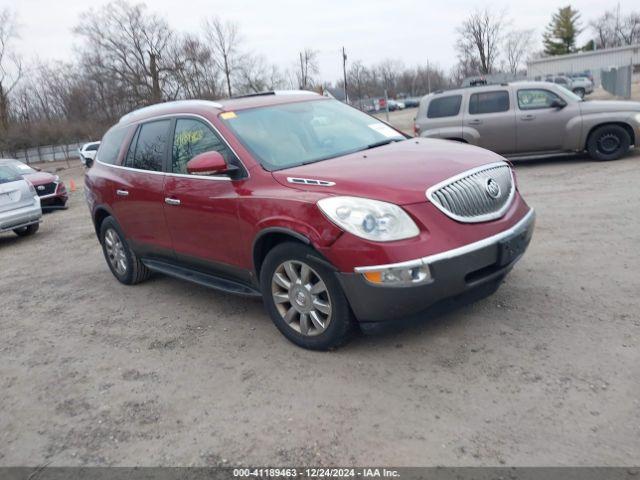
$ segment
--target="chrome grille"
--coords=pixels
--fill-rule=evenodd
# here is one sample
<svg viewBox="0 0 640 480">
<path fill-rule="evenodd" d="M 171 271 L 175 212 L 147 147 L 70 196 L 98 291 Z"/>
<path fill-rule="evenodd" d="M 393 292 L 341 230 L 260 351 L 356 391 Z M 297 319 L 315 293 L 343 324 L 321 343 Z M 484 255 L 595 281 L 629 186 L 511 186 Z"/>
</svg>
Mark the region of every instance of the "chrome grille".
<svg viewBox="0 0 640 480">
<path fill-rule="evenodd" d="M 428 189 L 426 193 L 428 199 L 438 208 L 450 217 L 458 221 L 471 223 L 487 221 L 501 217 L 510 205 L 514 195 L 515 189 L 514 181 L 510 167 L 505 162 L 499 162 L 470 170 L 446 180 Z"/>
</svg>

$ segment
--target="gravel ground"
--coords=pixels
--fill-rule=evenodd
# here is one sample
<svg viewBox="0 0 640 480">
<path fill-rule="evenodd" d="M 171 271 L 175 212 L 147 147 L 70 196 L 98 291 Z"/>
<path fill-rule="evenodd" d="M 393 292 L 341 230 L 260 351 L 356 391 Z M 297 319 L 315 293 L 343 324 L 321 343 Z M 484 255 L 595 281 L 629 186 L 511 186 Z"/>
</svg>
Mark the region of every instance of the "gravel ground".
<svg viewBox="0 0 640 480">
<path fill-rule="evenodd" d="M 395 334 L 358 338 L 331 354 L 306 351 L 289 344 L 272 325 L 259 301 L 240 299 L 159 275 L 134 288 L 120 285 L 109 272 L 96 239 L 81 192 L 82 170 L 76 167 L 60 172 L 64 179 L 74 178 L 80 189 L 73 194 L 68 210 L 46 215 L 40 231 L 32 238 L 20 239 L 11 234 L 0 235 L 0 465 L 303 465 L 635 465 L 640 453 L 640 221 L 640 154 L 616 162 L 597 163 L 584 158 L 532 162 L 517 165 L 518 180 L 526 199 L 538 212 L 537 228 L 530 249 L 494 296 L 445 316 Z"/>
</svg>

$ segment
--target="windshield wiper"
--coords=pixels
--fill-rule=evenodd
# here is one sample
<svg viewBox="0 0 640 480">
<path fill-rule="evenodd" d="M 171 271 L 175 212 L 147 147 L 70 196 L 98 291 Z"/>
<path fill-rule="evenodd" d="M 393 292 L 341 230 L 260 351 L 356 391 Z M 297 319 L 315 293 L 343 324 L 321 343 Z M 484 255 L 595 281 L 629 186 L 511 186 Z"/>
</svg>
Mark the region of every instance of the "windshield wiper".
<svg viewBox="0 0 640 480">
<path fill-rule="evenodd" d="M 376 148 L 382 146 L 395 142 L 398 142 L 403 140 L 404 139 L 392 138 L 391 139 L 387 139 L 372 143 L 372 144 L 367 145 L 367 147 L 363 149 L 363 150 Z"/>
</svg>

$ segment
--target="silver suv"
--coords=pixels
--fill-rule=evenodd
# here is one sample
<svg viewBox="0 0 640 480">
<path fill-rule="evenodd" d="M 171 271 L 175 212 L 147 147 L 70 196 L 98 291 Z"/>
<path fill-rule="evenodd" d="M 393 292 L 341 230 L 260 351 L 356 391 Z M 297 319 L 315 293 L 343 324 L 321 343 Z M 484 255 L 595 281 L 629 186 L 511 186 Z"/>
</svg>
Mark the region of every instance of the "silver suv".
<svg viewBox="0 0 640 480">
<path fill-rule="evenodd" d="M 460 141 L 482 147 L 514 159 L 518 158 L 555 156 L 586 151 L 596 160 L 611 160 L 619 158 L 640 141 L 640 102 L 620 101 L 585 101 L 562 86 L 546 82 L 516 82 L 509 84 L 480 86 L 437 92 L 423 97 L 415 121 L 414 132 L 421 137 L 438 138 Z"/>
</svg>

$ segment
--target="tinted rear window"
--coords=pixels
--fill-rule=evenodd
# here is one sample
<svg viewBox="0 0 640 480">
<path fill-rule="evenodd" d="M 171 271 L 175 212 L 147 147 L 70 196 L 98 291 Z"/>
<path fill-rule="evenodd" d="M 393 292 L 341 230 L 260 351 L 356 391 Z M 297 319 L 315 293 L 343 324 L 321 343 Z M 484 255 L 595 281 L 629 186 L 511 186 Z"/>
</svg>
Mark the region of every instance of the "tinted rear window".
<svg viewBox="0 0 640 480">
<path fill-rule="evenodd" d="M 0 183 L 6 183 L 21 180 L 22 178 L 19 172 L 14 168 L 7 165 L 0 165 Z"/>
<path fill-rule="evenodd" d="M 171 122 L 170 120 L 163 120 L 146 123 L 141 126 L 136 136 L 137 139 L 134 150 L 132 145 L 129 150 L 134 152 L 132 162 L 129 155 L 127 159 L 127 165 L 138 169 L 154 171 L 163 171 L 163 161 L 167 145 L 168 128 Z"/>
<path fill-rule="evenodd" d="M 492 92 L 488 92 L 476 93 L 470 96 L 469 111 L 470 114 L 480 114 L 501 112 L 509 110 L 509 93 L 506 91 L 494 91 Z"/>
<path fill-rule="evenodd" d="M 438 118 L 458 115 L 460 108 L 462 97 L 461 95 L 449 96 L 432 99 L 429 105 L 427 115 L 428 118 Z"/>
<path fill-rule="evenodd" d="M 101 163 L 113 164 L 117 161 L 119 152 L 127 131 L 127 128 L 111 128 L 105 135 L 98 149 L 97 158 Z"/>
</svg>

